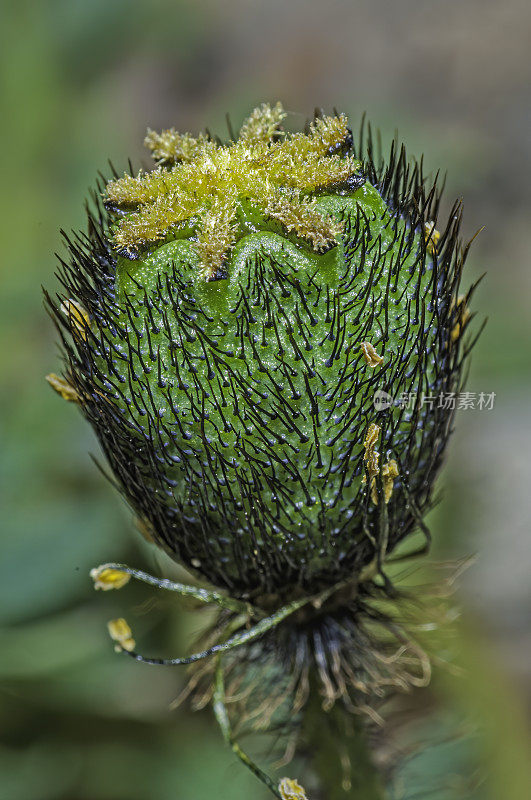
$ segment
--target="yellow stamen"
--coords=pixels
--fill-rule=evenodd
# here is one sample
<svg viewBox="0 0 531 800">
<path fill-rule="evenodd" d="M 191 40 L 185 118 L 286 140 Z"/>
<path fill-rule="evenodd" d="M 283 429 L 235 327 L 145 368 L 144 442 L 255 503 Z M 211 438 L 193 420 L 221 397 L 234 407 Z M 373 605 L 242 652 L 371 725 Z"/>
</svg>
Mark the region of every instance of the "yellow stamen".
<svg viewBox="0 0 531 800">
<path fill-rule="evenodd" d="M 372 422 L 367 432 L 364 442 L 364 460 L 366 464 L 371 492 L 371 498 L 374 504 L 378 505 L 378 492 L 376 479 L 379 473 L 379 453 L 376 449 L 376 445 L 381 431 L 380 427 Z M 387 505 L 393 493 L 394 480 L 399 474 L 397 462 L 393 458 L 382 466 L 381 473 L 383 488 L 384 500 Z M 367 478 L 365 474 L 362 479 L 362 483 L 367 484 Z"/>
<path fill-rule="evenodd" d="M 365 448 L 364 458 L 371 483 L 378 473 L 379 469 L 379 452 L 375 449 L 381 430 L 379 426 L 371 422 L 364 441 L 364 450 Z"/>
<path fill-rule="evenodd" d="M 392 458 L 390 461 L 383 465 L 381 475 L 382 473 L 382 478 L 384 497 L 385 504 L 387 504 L 391 498 L 393 491 L 395 478 L 399 475 L 397 462 Z M 376 505 L 377 500 L 372 499 Z"/>
<path fill-rule="evenodd" d="M 282 800 L 308 800 L 307 796 L 304 789 L 296 780 L 285 777 L 280 782 L 278 787 Z"/>
<path fill-rule="evenodd" d="M 90 576 L 94 581 L 94 589 L 106 591 L 113 589 L 120 589 L 128 583 L 131 577 L 131 574 L 106 566 L 108 565 L 103 565 L 93 568 L 90 572 Z"/>
<path fill-rule="evenodd" d="M 131 629 L 124 618 L 117 618 L 119 619 L 110 620 L 107 625 L 111 639 L 117 643 L 115 646 L 115 651 L 119 652 L 123 650 L 130 652 L 134 650 L 135 644 Z"/>
</svg>

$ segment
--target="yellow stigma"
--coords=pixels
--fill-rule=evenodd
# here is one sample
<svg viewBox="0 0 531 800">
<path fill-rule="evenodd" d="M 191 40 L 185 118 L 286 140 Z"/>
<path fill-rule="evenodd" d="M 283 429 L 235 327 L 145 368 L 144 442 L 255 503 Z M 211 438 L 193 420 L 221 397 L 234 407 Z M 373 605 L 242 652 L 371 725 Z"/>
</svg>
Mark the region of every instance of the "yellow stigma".
<svg viewBox="0 0 531 800">
<path fill-rule="evenodd" d="M 94 581 L 94 589 L 106 591 L 113 589 L 120 589 L 128 583 L 131 577 L 129 573 L 118 570 L 102 564 L 101 566 L 94 568 L 90 571 L 90 576 Z"/>
<path fill-rule="evenodd" d="M 125 650 L 129 652 L 134 651 L 135 643 L 131 629 L 124 618 L 117 618 L 119 619 L 110 620 L 107 625 L 111 639 L 116 642 L 115 649 L 118 652 Z"/>
<path fill-rule="evenodd" d="M 283 120 L 287 115 L 283 108 L 281 103 L 277 102 L 273 108 L 268 104 L 264 103 L 253 110 L 240 129 L 239 136 L 240 141 L 255 142 L 268 142 L 272 140 L 274 136 L 282 133 L 280 127 Z"/>
<path fill-rule="evenodd" d="M 198 251 L 201 275 L 207 280 L 213 278 L 223 267 L 240 234 L 242 202 L 253 207 L 267 218 L 278 221 L 286 230 L 303 239 L 318 252 L 334 245 L 344 225 L 318 210 L 311 194 L 317 190 L 342 184 L 359 171 L 360 164 L 348 151 L 350 133 L 345 115 L 327 116 L 314 120 L 307 133 L 284 134 L 280 126 L 286 114 L 278 102 L 273 108 L 266 103 L 255 109 L 242 125 L 238 139 L 225 145 L 212 141 L 204 135 L 196 137 L 170 129 L 158 134 L 149 130 L 145 142 L 158 166 L 153 171 L 109 181 L 104 201 L 108 207 L 126 212 L 116 223 L 112 239 L 118 252 L 130 258 L 138 257 L 143 249 L 185 231 Z"/>
<path fill-rule="evenodd" d="M 284 777 L 280 782 L 278 788 L 280 794 L 283 800 L 308 800 L 307 796 L 304 789 L 296 780 Z"/>
</svg>

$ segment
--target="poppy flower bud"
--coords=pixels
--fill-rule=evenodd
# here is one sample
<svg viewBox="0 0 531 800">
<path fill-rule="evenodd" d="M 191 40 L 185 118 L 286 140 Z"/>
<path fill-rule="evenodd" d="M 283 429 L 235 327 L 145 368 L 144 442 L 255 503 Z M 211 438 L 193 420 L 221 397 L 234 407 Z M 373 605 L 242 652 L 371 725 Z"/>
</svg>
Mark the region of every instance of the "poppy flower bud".
<svg viewBox="0 0 531 800">
<path fill-rule="evenodd" d="M 116 175 L 99 189 L 87 234 L 67 239 L 70 258 L 60 276 L 67 295 L 48 302 L 62 335 L 66 360 L 65 383 L 54 375 L 51 385 L 78 405 L 97 434 L 122 494 L 149 530 L 150 538 L 180 563 L 236 599 L 268 613 L 297 600 L 299 621 L 351 602 L 375 574 L 382 574 L 387 556 L 423 521 L 451 429 L 453 406 L 440 400 L 459 391 L 468 346 L 462 344 L 470 313 L 458 287 L 467 250 L 459 244 L 460 205 L 453 206 L 447 222 L 437 221 L 441 192 L 424 177 L 421 166 L 394 145 L 387 161 L 376 154 L 373 139 L 362 130 L 356 144 L 345 114 L 317 115 L 303 133 L 285 133 L 283 107 L 263 105 L 252 112 L 236 139 L 223 143 L 208 136 L 149 131 L 145 141 L 156 163 L 153 171 Z M 322 593 L 326 599 L 301 608 L 302 599 Z M 334 595 L 335 586 L 351 587 Z"/>
<path fill-rule="evenodd" d="M 242 597 L 312 591 L 358 573 L 376 557 L 385 558 L 416 524 L 409 496 L 421 512 L 426 508 L 450 428 L 451 410 L 421 403 L 423 395 L 437 398 L 458 388 L 462 362 L 458 292 L 462 261 L 457 244 L 460 211 L 455 208 L 442 234 L 435 230 L 439 194 L 427 186 L 418 165 L 408 166 L 403 152 L 392 151 L 389 164 L 374 164 L 366 147 L 355 148 L 345 115 L 317 117 L 305 133 L 282 134 L 282 106 L 257 108 L 244 124 L 237 140 L 226 144 L 169 131 L 145 139 L 159 165 L 153 171 L 109 180 L 104 193 L 105 210 L 91 217 L 89 237 L 69 243 L 73 263 L 64 269 L 68 295 L 56 317 L 71 335 L 68 345 L 70 378 L 84 412 L 96 430 L 124 495 L 140 517 L 149 521 L 155 539 L 173 558 L 204 575 L 209 581 Z M 381 542 L 378 523 L 382 495 L 388 519 L 388 538 Z M 388 400 L 382 408 L 374 404 L 377 390 Z"/>
</svg>

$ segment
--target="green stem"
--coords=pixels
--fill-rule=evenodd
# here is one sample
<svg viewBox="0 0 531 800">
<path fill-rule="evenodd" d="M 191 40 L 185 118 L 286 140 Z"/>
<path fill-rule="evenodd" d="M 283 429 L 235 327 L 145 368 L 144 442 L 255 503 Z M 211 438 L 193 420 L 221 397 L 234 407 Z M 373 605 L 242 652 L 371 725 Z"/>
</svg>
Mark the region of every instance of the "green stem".
<svg viewBox="0 0 531 800">
<path fill-rule="evenodd" d="M 345 710 L 340 701 L 336 702 L 330 711 L 323 711 L 322 700 L 313 681 L 311 694 L 304 714 L 303 729 L 303 738 L 308 748 L 313 770 L 318 778 L 320 786 L 320 797 L 327 800 L 386 800 L 387 796 L 379 772 L 373 762 L 365 734 L 363 720 Z"/>
</svg>

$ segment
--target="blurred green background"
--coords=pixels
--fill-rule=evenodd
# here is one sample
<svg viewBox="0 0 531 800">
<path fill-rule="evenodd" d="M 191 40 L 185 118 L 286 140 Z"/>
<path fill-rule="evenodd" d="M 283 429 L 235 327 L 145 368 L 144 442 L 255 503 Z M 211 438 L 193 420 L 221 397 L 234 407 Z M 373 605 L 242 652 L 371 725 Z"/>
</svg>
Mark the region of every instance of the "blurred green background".
<svg viewBox="0 0 531 800">
<path fill-rule="evenodd" d="M 263 791 L 224 748 L 209 711 L 168 708 L 184 685 L 185 671 L 144 667 L 116 656 L 106 634 L 106 620 L 124 614 L 143 642 L 171 655 L 182 653 L 202 624 L 197 614 L 172 600 L 131 585 L 120 593 L 94 594 L 87 571 L 105 561 L 123 561 L 158 573 L 179 574 L 136 532 L 129 512 L 89 458 L 99 447 L 74 406 L 62 402 L 46 385 L 43 375 L 59 369 L 54 331 L 42 308 L 40 284 L 56 289 L 54 251 L 61 251 L 59 228 L 74 229 L 84 225 L 83 199 L 108 158 L 123 169 L 129 156 L 139 164 L 145 127 L 223 131 L 226 110 L 236 124 L 259 101 L 281 99 L 297 126 L 317 107 L 345 109 L 355 127 L 364 110 L 388 140 L 396 127 L 412 153 L 424 152 L 428 170 L 447 169 L 448 199 L 464 198 L 466 237 L 485 224 L 467 268 L 470 282 L 487 270 L 474 307 L 491 320 L 476 350 L 469 390 L 497 393 L 493 411 L 461 411 L 441 484 L 446 499 L 432 517 L 436 545 L 433 559 L 460 558 L 477 551 L 479 560 L 461 577 L 458 597 L 464 616 L 453 637 L 453 656 L 465 669 L 463 678 L 437 668 L 432 688 L 409 699 L 418 737 L 435 743 L 403 767 L 396 796 L 522 800 L 531 796 L 528 729 L 531 688 L 531 422 L 531 253 L 529 176 L 531 165 L 531 7 L 528 0 L 431 0 L 291 2 L 131 0 L 20 0 L 2 3 L 0 22 L 2 172 L 1 209 L 0 373 L 1 377 L 0 456 L 2 521 L 0 543 L 0 800 L 189 800 L 263 798 Z M 456 732 L 470 722 L 479 726 L 471 757 Z"/>
</svg>

